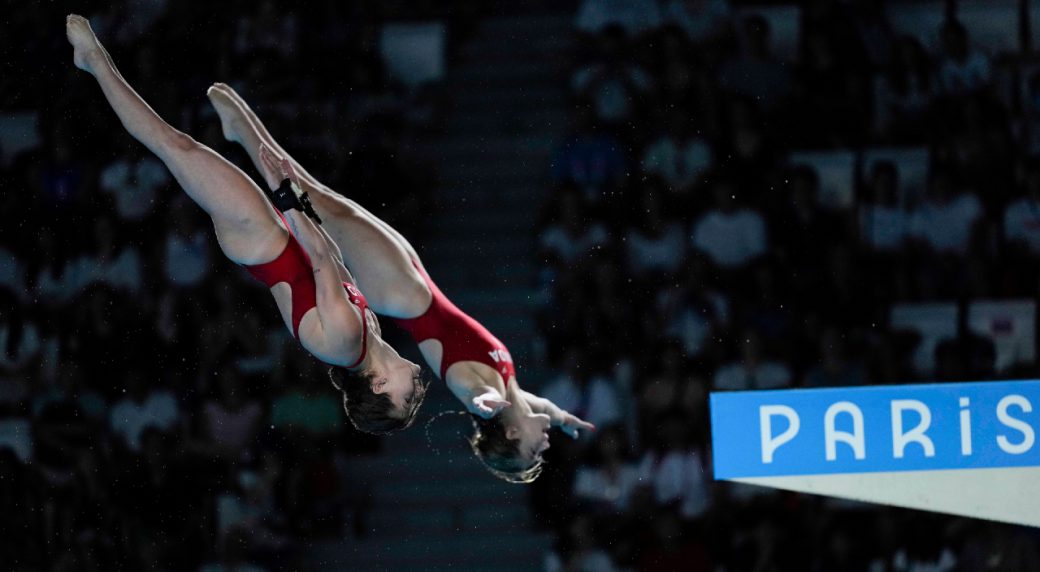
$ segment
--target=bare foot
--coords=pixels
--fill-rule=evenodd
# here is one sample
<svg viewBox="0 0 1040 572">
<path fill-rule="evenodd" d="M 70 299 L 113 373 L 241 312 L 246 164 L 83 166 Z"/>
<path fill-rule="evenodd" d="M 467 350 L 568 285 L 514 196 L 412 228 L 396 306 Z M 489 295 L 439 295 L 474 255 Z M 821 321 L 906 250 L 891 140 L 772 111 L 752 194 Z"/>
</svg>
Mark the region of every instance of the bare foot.
<svg viewBox="0 0 1040 572">
<path fill-rule="evenodd" d="M 219 88 L 223 92 L 240 107 L 243 112 L 248 113 L 252 113 L 252 110 L 242 97 L 229 85 L 222 83 L 217 83 L 213 85 Z"/>
<path fill-rule="evenodd" d="M 228 92 L 232 89 L 223 83 L 214 83 L 207 91 L 207 95 L 220 119 L 222 131 L 225 139 L 231 142 L 241 143 L 240 130 L 243 126 L 243 120 L 242 111 Z"/>
<path fill-rule="evenodd" d="M 74 63 L 78 68 L 93 74 L 93 66 L 98 62 L 100 58 L 104 58 L 104 51 L 101 45 L 86 19 L 79 15 L 71 14 L 67 16 L 66 23 L 67 38 L 74 49 Z"/>
</svg>

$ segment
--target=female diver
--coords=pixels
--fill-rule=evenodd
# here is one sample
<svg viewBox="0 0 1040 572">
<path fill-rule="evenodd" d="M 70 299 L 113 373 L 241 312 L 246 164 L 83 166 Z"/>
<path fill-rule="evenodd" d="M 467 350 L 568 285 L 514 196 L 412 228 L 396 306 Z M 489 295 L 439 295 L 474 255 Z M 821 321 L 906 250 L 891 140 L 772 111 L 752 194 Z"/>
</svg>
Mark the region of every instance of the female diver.
<svg viewBox="0 0 1040 572">
<path fill-rule="evenodd" d="M 127 83 L 83 16 L 69 15 L 66 24 L 68 39 L 74 49 L 74 65 L 94 76 L 108 102 L 128 132 L 162 160 L 183 189 L 212 219 L 217 240 L 224 254 L 267 285 L 288 328 L 308 352 L 330 365 L 337 376 L 351 379 L 352 385 L 342 387 L 347 414 L 361 429 L 371 432 L 388 432 L 406 427 L 412 422 L 425 392 L 418 365 L 404 359 L 382 339 L 379 323 L 342 261 L 341 254 L 325 233 L 299 210 L 276 211 L 251 179 L 220 155 L 164 122 Z M 271 199 L 284 201 L 295 198 L 288 181 L 269 179 Z"/>
<path fill-rule="evenodd" d="M 580 430 L 594 430 L 592 425 L 560 409 L 549 401 L 522 390 L 517 380 L 510 352 L 493 334 L 449 301 L 430 278 L 413 246 L 393 228 L 353 201 L 321 184 L 282 149 L 242 98 L 225 84 L 214 84 L 207 93 L 220 117 L 225 138 L 241 145 L 269 182 L 280 181 L 284 174 L 291 176 L 312 204 L 330 238 L 340 247 L 345 265 L 353 271 L 374 312 L 391 317 L 415 339 L 424 358 L 474 418 L 475 431 L 469 440 L 473 450 L 496 476 L 514 482 L 529 482 L 539 475 L 543 452 L 549 448 L 548 429 L 554 425 L 576 439 Z M 358 372 L 338 368 L 331 373 L 336 387 L 352 387 Z"/>
</svg>

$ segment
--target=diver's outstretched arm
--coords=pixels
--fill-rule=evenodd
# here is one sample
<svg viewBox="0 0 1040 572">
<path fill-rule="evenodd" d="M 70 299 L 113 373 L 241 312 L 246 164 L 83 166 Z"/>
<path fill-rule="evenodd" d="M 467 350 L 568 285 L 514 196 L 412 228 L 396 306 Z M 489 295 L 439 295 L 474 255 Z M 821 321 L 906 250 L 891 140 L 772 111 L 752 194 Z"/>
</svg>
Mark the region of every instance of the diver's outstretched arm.
<svg viewBox="0 0 1040 572">
<path fill-rule="evenodd" d="M 561 409 L 549 400 L 520 389 L 520 393 L 534 412 L 549 415 L 552 426 L 557 426 L 565 433 L 575 439 L 579 438 L 579 431 L 595 431 L 595 426 Z"/>
</svg>

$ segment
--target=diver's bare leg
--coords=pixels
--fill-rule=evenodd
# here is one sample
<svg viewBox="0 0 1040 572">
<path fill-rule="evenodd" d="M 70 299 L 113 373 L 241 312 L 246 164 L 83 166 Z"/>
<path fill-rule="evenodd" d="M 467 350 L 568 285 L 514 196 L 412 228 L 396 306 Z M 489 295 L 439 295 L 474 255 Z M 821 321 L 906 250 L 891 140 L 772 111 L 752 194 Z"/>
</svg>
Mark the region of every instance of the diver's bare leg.
<svg viewBox="0 0 1040 572">
<path fill-rule="evenodd" d="M 265 145 L 290 161 L 300 176 L 302 188 L 308 193 L 316 210 L 323 220 L 322 227 L 342 253 L 344 263 L 350 270 L 369 303 L 377 313 L 400 318 L 414 317 L 422 313 L 429 304 L 430 296 L 421 277 L 410 262 L 412 258 L 417 256 L 411 246 L 394 230 L 355 202 L 339 195 L 313 178 L 277 144 L 256 117 L 228 86 L 216 83 L 207 93 L 221 119 L 222 127 L 226 138 L 241 145 L 261 171 L 260 146 Z"/>
<path fill-rule="evenodd" d="M 421 263 L 419 256 L 412 245 L 398 231 L 356 202 L 339 194 L 322 183 L 312 175 L 282 147 L 278 143 L 252 109 L 234 89 L 223 83 L 216 83 L 210 88 L 218 90 L 237 105 L 237 113 L 232 112 L 232 108 L 224 107 L 223 110 L 228 111 L 226 120 L 218 101 L 214 101 L 228 140 L 240 142 L 246 149 L 259 170 L 256 138 L 260 139 L 279 154 L 290 161 L 296 171 L 312 189 L 325 195 L 321 201 L 332 200 L 345 201 L 363 214 L 369 216 L 372 221 L 397 240 L 408 253 L 409 257 Z M 244 140 L 248 138 L 253 140 L 248 142 L 238 141 L 239 135 Z M 249 124 L 247 128 L 241 123 L 245 121 Z M 228 131 L 233 133 L 228 137 Z"/>
<path fill-rule="evenodd" d="M 162 160 L 188 195 L 211 216 L 221 248 L 227 257 L 240 264 L 257 264 L 273 260 L 283 249 L 287 239 L 287 233 L 261 191 L 244 173 L 211 150 L 168 124 L 157 115 L 123 78 L 84 18 L 75 15 L 67 17 L 67 36 L 74 49 L 74 63 L 95 77 L 110 105 L 128 132 Z"/>
</svg>

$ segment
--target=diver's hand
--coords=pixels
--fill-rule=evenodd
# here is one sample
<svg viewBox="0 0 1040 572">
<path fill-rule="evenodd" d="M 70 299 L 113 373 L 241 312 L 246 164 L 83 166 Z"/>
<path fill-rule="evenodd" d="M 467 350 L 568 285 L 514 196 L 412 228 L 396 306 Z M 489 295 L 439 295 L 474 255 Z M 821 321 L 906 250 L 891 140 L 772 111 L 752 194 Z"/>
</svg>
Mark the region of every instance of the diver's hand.
<svg viewBox="0 0 1040 572">
<path fill-rule="evenodd" d="M 483 418 L 488 419 L 494 417 L 502 410 L 512 405 L 509 401 L 504 400 L 498 392 L 493 390 L 490 390 L 473 398 L 471 402 L 473 412 Z"/>
<path fill-rule="evenodd" d="M 259 153 L 263 174 L 266 181 L 272 190 L 278 189 L 282 181 L 286 179 L 290 180 L 293 186 L 294 193 L 299 197 L 302 193 L 298 175 L 290 161 L 273 150 L 268 145 L 261 143 Z"/>
<path fill-rule="evenodd" d="M 560 430 L 574 439 L 579 439 L 579 431 L 584 431 L 591 432 L 595 431 L 595 426 L 569 413 L 564 411 L 560 416 L 558 425 Z"/>
</svg>

